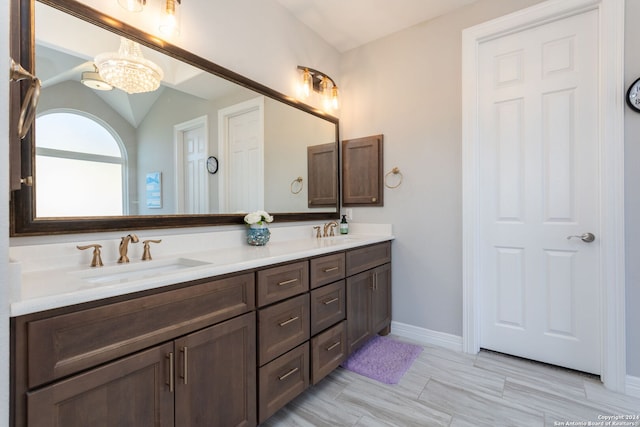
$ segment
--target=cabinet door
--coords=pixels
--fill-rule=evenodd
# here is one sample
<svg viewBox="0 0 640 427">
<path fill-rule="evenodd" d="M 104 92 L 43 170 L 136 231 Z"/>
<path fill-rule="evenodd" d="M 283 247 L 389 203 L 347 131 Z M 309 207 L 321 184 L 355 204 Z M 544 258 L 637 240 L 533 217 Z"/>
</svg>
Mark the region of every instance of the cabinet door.
<svg viewBox="0 0 640 427">
<path fill-rule="evenodd" d="M 336 206 L 338 188 L 337 181 L 338 173 L 337 168 L 338 160 L 336 143 L 332 142 L 330 143 L 307 147 L 308 175 L 308 207 L 313 208 L 327 206 Z"/>
<path fill-rule="evenodd" d="M 223 427 L 256 425 L 256 358 L 255 313 L 249 313 L 189 335 L 175 341 L 176 354 L 175 383 L 176 425 L 187 427 L 192 426 Z M 141 424 L 122 424 L 126 425 L 143 425 Z"/>
<path fill-rule="evenodd" d="M 387 264 L 378 267 L 372 271 L 373 281 L 373 286 L 371 292 L 371 311 L 370 315 L 371 325 L 371 330 L 372 334 L 377 334 L 390 325 L 391 317 L 391 264 Z"/>
<path fill-rule="evenodd" d="M 27 393 L 28 420 L 27 425 L 31 427 L 73 427 L 102 426 L 109 427 L 132 426 L 146 426 L 163 427 L 174 426 L 174 413 L 173 394 L 169 388 L 170 355 L 173 351 L 173 344 L 167 343 L 59 382 L 34 392 Z"/>
<path fill-rule="evenodd" d="M 383 135 L 376 135 L 368 137 L 342 141 L 342 178 L 342 196 L 343 206 L 383 206 Z"/>
<path fill-rule="evenodd" d="M 369 316 L 371 308 L 371 302 L 370 289 L 372 286 L 372 275 L 370 271 L 367 271 L 348 278 L 346 283 L 347 289 L 347 324 L 348 350 L 349 354 L 365 343 L 371 335 Z"/>
</svg>

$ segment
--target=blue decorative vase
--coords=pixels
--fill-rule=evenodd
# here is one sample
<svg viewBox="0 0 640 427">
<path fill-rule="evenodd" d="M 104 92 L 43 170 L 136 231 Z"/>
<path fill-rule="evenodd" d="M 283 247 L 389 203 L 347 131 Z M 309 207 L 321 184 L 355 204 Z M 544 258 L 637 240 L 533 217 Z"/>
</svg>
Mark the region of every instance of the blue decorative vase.
<svg viewBox="0 0 640 427">
<path fill-rule="evenodd" d="M 270 236 L 270 232 L 269 228 L 265 225 L 251 224 L 247 229 L 247 244 L 255 246 L 261 246 L 265 245 L 269 240 Z"/>
</svg>

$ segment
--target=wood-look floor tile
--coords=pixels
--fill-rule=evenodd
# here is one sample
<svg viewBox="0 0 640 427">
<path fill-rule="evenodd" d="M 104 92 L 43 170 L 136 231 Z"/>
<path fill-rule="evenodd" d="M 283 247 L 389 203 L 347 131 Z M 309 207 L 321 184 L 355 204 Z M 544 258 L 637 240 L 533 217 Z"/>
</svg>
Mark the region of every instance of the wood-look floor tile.
<svg viewBox="0 0 640 427">
<path fill-rule="evenodd" d="M 640 415 L 640 400 L 611 392 L 605 389 L 596 377 L 483 350 L 477 355 L 469 355 L 437 347 L 425 346 L 423 351 L 397 385 L 386 385 L 339 367 L 317 385 L 310 388 L 263 424 L 270 427 L 418 427 L 445 426 L 453 427 L 552 426 L 558 421 L 597 421 L 598 415 Z"/>
<path fill-rule="evenodd" d="M 437 380 L 431 380 L 420 397 L 420 400 L 451 414 L 455 417 L 459 417 L 471 422 L 479 423 L 483 425 L 502 426 L 515 426 L 519 427 L 532 426 L 542 426 L 544 422 L 544 413 L 540 411 L 513 402 L 509 402 L 499 397 L 478 393 L 444 383 Z"/>
<path fill-rule="evenodd" d="M 409 399 L 402 395 L 393 392 L 393 386 L 379 387 L 372 387 L 372 384 L 355 377 L 357 374 L 342 370 L 344 374 L 355 379 L 336 399 L 346 410 L 353 414 L 359 414 L 364 417 L 376 419 L 380 422 L 396 426 L 448 426 L 452 417 L 447 413 L 435 408 L 427 403 L 416 399 Z"/>
<path fill-rule="evenodd" d="M 545 413 L 547 425 L 553 425 L 554 422 L 580 421 L 589 422 L 598 422 L 598 415 L 613 415 L 610 408 L 599 405 L 589 403 L 586 398 L 576 399 L 568 395 L 563 397 L 555 393 L 546 393 L 536 388 L 532 388 L 519 383 L 514 383 L 507 380 L 505 386 L 504 399 L 513 402 L 536 409 Z"/>
<path fill-rule="evenodd" d="M 618 409 L 620 415 L 640 415 L 640 398 L 636 398 L 607 390 L 601 382 L 591 381 L 585 381 L 584 385 L 588 401 L 600 404 L 605 404 L 615 409 Z"/>
</svg>

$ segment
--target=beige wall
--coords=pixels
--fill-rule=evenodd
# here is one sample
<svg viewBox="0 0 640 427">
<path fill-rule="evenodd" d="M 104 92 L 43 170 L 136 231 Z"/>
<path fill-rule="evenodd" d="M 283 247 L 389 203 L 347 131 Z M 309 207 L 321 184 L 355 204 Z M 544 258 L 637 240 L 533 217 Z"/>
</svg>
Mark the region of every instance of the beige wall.
<svg viewBox="0 0 640 427">
<path fill-rule="evenodd" d="M 393 276 L 393 320 L 426 329 L 458 336 L 462 335 L 462 276 L 461 95 L 461 30 L 533 4 L 541 0 L 481 0 L 474 4 L 443 17 L 422 24 L 348 52 L 342 56 L 341 82 L 343 98 L 341 139 L 381 133 L 385 136 L 385 172 L 398 165 L 404 175 L 404 183 L 396 190 L 385 190 L 385 208 L 354 209 L 354 220 L 365 222 L 392 222 L 397 239 L 394 244 Z M 634 165 L 640 158 L 640 145 L 630 132 L 640 130 L 640 115 L 627 111 L 626 116 L 626 168 L 627 310 L 627 375 L 640 376 L 640 360 L 636 356 L 640 351 L 640 311 L 636 308 L 640 302 L 640 267 L 634 260 L 640 256 L 640 225 L 635 221 L 640 215 L 640 196 L 636 188 L 640 172 Z M 627 1 L 627 82 L 640 76 L 640 56 L 634 48 L 634 42 L 640 38 L 640 31 L 632 24 L 640 15 L 640 2 Z"/>
<path fill-rule="evenodd" d="M 393 270 L 393 320 L 415 326 L 458 336 L 462 336 L 462 274 L 461 125 L 461 31 L 466 28 L 533 4 L 540 0 L 484 0 L 445 16 L 416 26 L 344 54 L 342 60 L 341 82 L 343 90 L 342 139 L 346 139 L 380 133 L 384 134 L 384 156 L 385 172 L 398 165 L 404 176 L 403 184 L 395 190 L 385 189 L 385 207 L 354 209 L 354 222 L 391 222 L 397 239 L 394 245 Z"/>
</svg>

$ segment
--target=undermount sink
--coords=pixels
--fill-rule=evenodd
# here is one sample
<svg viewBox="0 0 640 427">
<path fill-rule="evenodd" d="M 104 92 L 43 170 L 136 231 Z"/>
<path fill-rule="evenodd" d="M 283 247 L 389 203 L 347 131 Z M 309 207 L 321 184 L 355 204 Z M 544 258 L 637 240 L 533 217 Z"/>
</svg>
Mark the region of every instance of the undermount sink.
<svg viewBox="0 0 640 427">
<path fill-rule="evenodd" d="M 211 263 L 185 258 L 174 258 L 174 259 L 151 261 L 100 268 L 86 271 L 71 273 L 90 283 L 95 284 L 111 284 L 122 283 L 154 277 L 173 272 L 211 264 Z"/>
</svg>

